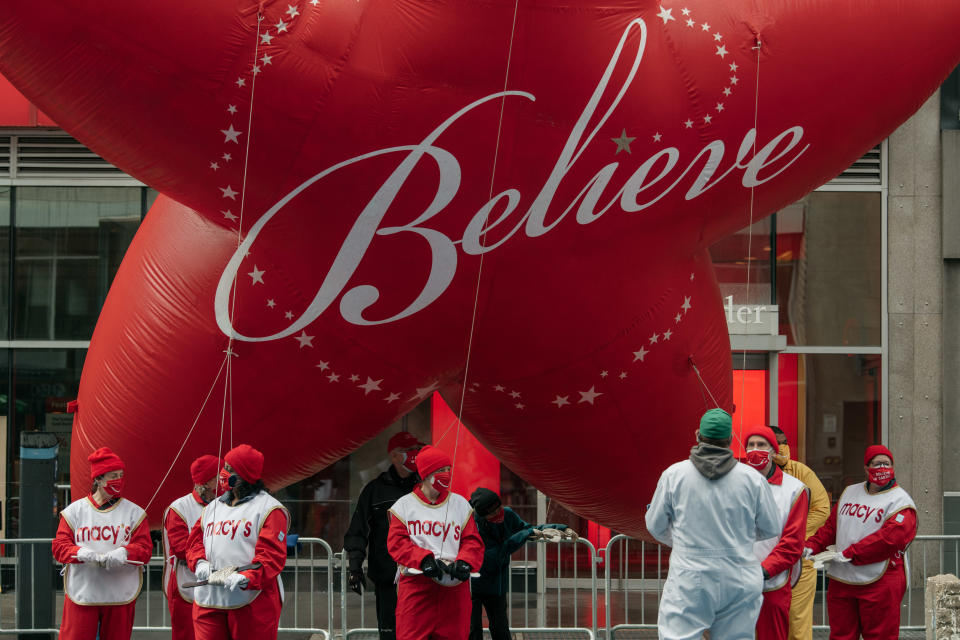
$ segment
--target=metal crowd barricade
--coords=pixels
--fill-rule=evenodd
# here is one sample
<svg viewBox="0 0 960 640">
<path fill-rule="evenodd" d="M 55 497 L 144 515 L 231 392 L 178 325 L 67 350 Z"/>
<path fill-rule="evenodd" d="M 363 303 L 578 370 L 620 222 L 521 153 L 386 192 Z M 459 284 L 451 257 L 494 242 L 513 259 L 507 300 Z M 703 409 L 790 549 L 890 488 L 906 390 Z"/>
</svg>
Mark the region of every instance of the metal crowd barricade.
<svg viewBox="0 0 960 640">
<path fill-rule="evenodd" d="M 367 600 L 371 597 L 372 591 L 368 591 L 365 585 L 360 596 L 352 595 L 348 597 L 348 593 L 351 593 L 348 586 L 348 563 L 345 551 L 339 551 L 335 556 L 340 568 L 340 597 L 341 623 L 340 627 L 342 631 L 344 640 L 379 640 L 379 634 L 375 621 L 372 626 L 368 625 L 366 618 Z M 354 618 L 356 626 L 350 625 L 350 602 L 359 598 L 359 607 L 354 608 Z M 368 580 L 366 584 L 371 584 Z"/>
<path fill-rule="evenodd" d="M 606 638 L 610 640 L 627 635 L 632 631 L 656 629 L 658 607 L 666 575 L 668 554 L 661 545 L 631 538 L 621 533 L 610 539 L 604 550 L 605 573 L 604 578 L 604 593 Z M 631 567 L 631 545 L 635 556 L 639 552 L 639 577 Z M 614 611 L 622 611 L 622 616 L 616 616 Z"/>
<path fill-rule="evenodd" d="M 548 638 L 559 640 L 594 640 L 597 635 L 598 560 L 594 546 L 586 538 L 572 541 L 529 543 L 511 559 L 511 577 L 507 596 L 509 625 L 515 637 L 527 639 Z M 347 570 L 341 571 L 341 617 L 344 640 L 375 640 L 379 637 L 375 619 L 367 620 L 367 609 L 372 609 L 372 594 L 368 595 L 365 589 L 364 596 L 348 595 Z M 337 554 L 337 561 L 345 568 L 343 552 Z M 563 548 L 572 546 L 572 552 L 565 558 Z M 536 554 L 531 554 L 531 544 L 537 544 Z"/>
<path fill-rule="evenodd" d="M 631 631 L 656 630 L 657 611 L 666 576 L 668 552 L 660 545 L 633 539 L 623 535 L 617 535 L 610 540 L 604 551 L 605 571 L 604 582 L 607 640 L 628 637 Z M 924 595 L 927 578 L 942 573 L 951 573 L 960 577 L 960 535 L 918 535 L 907 550 L 905 567 L 907 580 L 907 587 L 901 605 L 901 638 L 921 638 L 925 628 Z M 825 571 L 819 571 L 817 579 L 817 591 L 814 602 L 813 629 L 816 637 L 824 637 L 829 628 L 826 594 L 828 581 Z M 630 546 L 639 551 L 639 576 L 631 573 Z"/>
<path fill-rule="evenodd" d="M 597 552 L 588 540 L 530 543 L 513 556 L 508 601 L 509 623 L 516 638 L 598 638 L 598 606 L 604 606 L 604 636 L 609 640 L 655 634 L 657 611 L 667 573 L 668 550 L 659 545 L 619 535 L 613 537 L 604 550 L 603 602 L 598 601 Z M 285 634 L 317 635 L 327 640 L 338 635 L 345 640 L 375 639 L 377 634 L 373 611 L 372 591 L 359 598 L 349 593 L 344 552 L 333 553 L 328 543 L 318 538 L 300 538 L 295 545 L 282 575 L 286 593 L 279 632 Z M 960 535 L 918 535 L 906 553 L 907 588 L 901 607 L 901 638 L 919 637 L 924 628 L 924 588 L 928 577 L 941 573 L 960 575 Z M 135 632 L 170 632 L 169 614 L 162 588 L 162 557 L 154 556 L 145 568 L 143 588 L 137 604 Z M 5 586 L 22 570 L 30 572 L 30 578 L 16 581 L 20 588 L 32 588 L 37 570 L 37 545 L 49 548 L 51 538 L 0 539 L 5 551 L 0 563 Z M 6 588 L 0 595 L 0 635 L 31 633 L 56 635 L 63 598 L 62 588 L 54 593 L 54 627 L 38 626 L 36 618 L 18 621 L 15 615 L 16 592 Z M 827 577 L 821 571 L 815 600 L 814 623 L 815 637 L 821 637 L 830 626 L 825 601 Z M 341 591 L 339 607 L 334 597 L 336 587 Z M 31 601 L 37 601 L 44 594 L 30 594 Z"/>
<path fill-rule="evenodd" d="M 315 634 L 329 640 L 333 635 L 334 617 L 333 568 L 333 552 L 328 543 L 320 538 L 299 538 L 287 558 L 281 577 L 284 588 L 284 600 L 278 632 L 282 634 Z M 171 632 L 169 611 L 162 584 L 163 556 L 153 556 L 145 569 L 143 587 L 137 603 L 134 632 Z"/>
<path fill-rule="evenodd" d="M 318 635 L 325 639 L 333 638 L 335 619 L 334 582 L 334 556 L 328 543 L 318 538 L 299 538 L 281 574 L 285 590 L 279 633 Z M 169 613 L 162 585 L 163 556 L 154 556 L 144 568 L 143 585 L 137 601 L 134 632 L 171 632 Z M 58 634 L 58 628 L 39 628 L 34 621 L 28 621 L 26 626 L 17 626 L 15 607 L 15 591 L 0 592 L 0 635 L 9 634 L 38 633 Z M 48 538 L 31 539 L 0 539 L 0 545 L 4 545 L 6 552 L 0 559 L 0 570 L 8 572 L 11 568 L 16 578 L 17 560 L 24 546 L 43 545 L 49 550 L 52 540 Z M 54 621 L 58 627 L 62 613 L 63 592 L 61 587 L 54 595 Z M 53 571 L 60 571 L 59 565 L 54 564 Z M 31 566 L 31 575 L 38 569 Z"/>
<path fill-rule="evenodd" d="M 30 600 L 36 604 L 40 595 L 33 590 L 36 581 L 33 577 L 38 571 L 36 558 L 38 554 L 34 550 L 40 546 L 49 551 L 52 538 L 21 538 L 19 539 L 0 539 L 0 543 L 6 551 L 0 559 L 0 572 L 4 573 L 6 578 L 13 577 L 13 584 L 28 582 L 31 590 Z M 15 590 L 0 592 L 0 635 L 13 635 L 31 633 L 58 635 L 59 631 L 57 627 L 43 627 L 38 625 L 35 608 L 31 608 L 31 618 L 25 621 L 25 626 L 19 626 L 16 611 L 16 595 Z M 21 557 L 29 559 L 30 580 L 26 581 L 23 576 L 19 576 Z M 59 612 L 60 601 L 55 599 L 53 604 L 55 617 Z M 55 564 L 50 571 L 58 571 L 59 567 Z"/>
<path fill-rule="evenodd" d="M 279 633 L 317 634 L 328 640 L 333 637 L 335 625 L 334 576 L 335 568 L 335 555 L 327 542 L 319 538 L 299 538 L 294 547 L 293 555 L 288 557 L 283 574 L 285 589 L 285 599 L 282 611 Z"/>
<path fill-rule="evenodd" d="M 511 574 L 507 596 L 508 608 L 508 620 L 512 631 L 524 638 L 572 638 L 593 640 L 597 635 L 598 626 L 597 611 L 598 587 L 597 569 L 598 559 L 595 547 L 585 538 L 574 540 L 547 541 L 542 540 L 535 543 L 537 556 L 534 562 L 530 557 L 531 542 L 524 546 L 521 560 L 515 552 L 510 567 Z M 569 555 L 570 564 L 565 566 L 563 548 L 571 546 L 573 550 Z M 536 618 L 531 621 L 531 608 Z M 589 627 L 585 615 L 589 615 Z M 580 547 L 586 547 L 581 553 Z"/>
</svg>

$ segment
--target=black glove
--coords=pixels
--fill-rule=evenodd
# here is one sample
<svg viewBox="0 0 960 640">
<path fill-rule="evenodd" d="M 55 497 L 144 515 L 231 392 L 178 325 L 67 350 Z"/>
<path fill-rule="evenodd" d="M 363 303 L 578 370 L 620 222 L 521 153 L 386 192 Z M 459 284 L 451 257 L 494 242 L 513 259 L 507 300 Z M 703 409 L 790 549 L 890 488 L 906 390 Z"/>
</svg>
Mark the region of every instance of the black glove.
<svg viewBox="0 0 960 640">
<path fill-rule="evenodd" d="M 364 583 L 364 575 L 362 570 L 350 570 L 349 572 L 348 583 L 349 589 L 362 596 L 362 592 Z"/>
<path fill-rule="evenodd" d="M 444 573 L 444 565 L 438 562 L 436 558 L 431 553 L 431 555 L 424 557 L 420 564 L 420 568 L 425 576 L 432 579 L 441 579 Z"/>
<path fill-rule="evenodd" d="M 471 567 L 468 563 L 463 560 L 456 560 L 454 564 L 449 565 L 448 570 L 449 575 L 453 578 L 460 581 L 466 581 L 470 579 Z"/>
</svg>

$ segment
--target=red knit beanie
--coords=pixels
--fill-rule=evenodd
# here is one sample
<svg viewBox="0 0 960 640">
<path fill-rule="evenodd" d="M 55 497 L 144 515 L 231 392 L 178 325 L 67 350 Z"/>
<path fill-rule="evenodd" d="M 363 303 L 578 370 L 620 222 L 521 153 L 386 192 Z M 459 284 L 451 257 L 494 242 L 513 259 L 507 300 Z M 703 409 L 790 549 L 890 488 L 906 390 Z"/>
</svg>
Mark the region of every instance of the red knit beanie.
<svg viewBox="0 0 960 640">
<path fill-rule="evenodd" d="M 88 461 L 90 465 L 91 479 L 94 479 L 111 471 L 125 469 L 124 463 L 112 450 L 107 447 L 101 447 L 88 456 Z"/>
<path fill-rule="evenodd" d="M 436 470 L 446 466 L 453 466 L 450 457 L 443 451 L 435 447 L 428 445 L 419 450 L 416 459 L 418 473 L 421 478 L 425 479 Z"/>
<path fill-rule="evenodd" d="M 225 460 L 243 480 L 252 484 L 261 478 L 264 461 L 264 457 L 261 452 L 246 444 L 241 444 L 229 451 L 225 456 Z"/>
<path fill-rule="evenodd" d="M 756 425 L 746 430 L 743 435 L 743 439 L 744 447 L 750 437 L 755 435 L 764 438 L 770 444 L 773 449 L 774 453 L 778 453 L 779 447 L 775 433 L 768 426 L 762 425 Z"/>
<path fill-rule="evenodd" d="M 190 467 L 191 480 L 196 484 L 203 484 L 215 477 L 218 473 L 220 468 L 220 461 L 215 455 L 203 455 L 194 460 Z"/>
<path fill-rule="evenodd" d="M 864 457 L 864 466 L 869 465 L 870 461 L 878 455 L 884 455 L 889 456 L 892 465 L 894 460 L 891 450 L 882 445 L 876 444 L 868 447 L 866 450 Z"/>
</svg>

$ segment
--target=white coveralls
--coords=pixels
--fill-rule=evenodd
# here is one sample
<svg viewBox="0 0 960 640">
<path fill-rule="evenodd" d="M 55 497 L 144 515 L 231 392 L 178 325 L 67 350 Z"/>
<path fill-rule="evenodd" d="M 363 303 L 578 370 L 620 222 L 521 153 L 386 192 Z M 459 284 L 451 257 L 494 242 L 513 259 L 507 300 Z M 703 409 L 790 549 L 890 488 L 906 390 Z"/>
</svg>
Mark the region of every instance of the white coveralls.
<svg viewBox="0 0 960 640">
<path fill-rule="evenodd" d="M 712 637 L 722 640 L 753 640 L 757 619 L 762 603 L 763 576 L 760 564 L 753 552 L 754 542 L 780 535 L 780 519 L 775 501 L 765 478 L 747 465 L 738 463 L 726 474 L 711 480 L 700 473 L 689 459 L 670 466 L 662 475 L 646 515 L 647 530 L 661 543 L 672 546 L 669 570 L 659 609 L 658 630 L 660 640 L 699 640 L 704 630 L 710 630 Z"/>
</svg>

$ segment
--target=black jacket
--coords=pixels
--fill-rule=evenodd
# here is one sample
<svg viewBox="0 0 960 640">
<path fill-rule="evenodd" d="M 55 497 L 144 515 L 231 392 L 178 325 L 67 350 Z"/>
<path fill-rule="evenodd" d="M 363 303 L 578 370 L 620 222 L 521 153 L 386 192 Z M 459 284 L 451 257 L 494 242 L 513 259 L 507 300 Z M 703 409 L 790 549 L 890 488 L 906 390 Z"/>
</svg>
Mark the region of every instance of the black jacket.
<svg viewBox="0 0 960 640">
<path fill-rule="evenodd" d="M 388 509 L 401 497 L 410 492 L 420 479 L 415 473 L 405 478 L 401 478 L 392 465 L 389 469 L 367 484 L 362 490 L 348 529 L 344 538 L 344 548 L 347 553 L 350 571 L 361 570 L 363 562 L 369 551 L 368 566 L 368 576 L 375 583 L 393 583 L 396 571 L 396 564 L 390 556 L 387 549 L 387 537 L 389 526 Z"/>
</svg>

